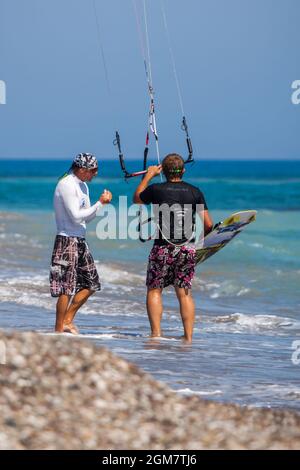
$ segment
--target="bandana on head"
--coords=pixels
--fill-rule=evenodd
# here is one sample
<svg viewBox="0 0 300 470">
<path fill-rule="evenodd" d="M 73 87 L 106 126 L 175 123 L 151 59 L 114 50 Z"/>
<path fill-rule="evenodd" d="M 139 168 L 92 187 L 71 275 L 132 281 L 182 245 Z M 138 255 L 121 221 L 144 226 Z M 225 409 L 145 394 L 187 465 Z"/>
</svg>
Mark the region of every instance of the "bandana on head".
<svg viewBox="0 0 300 470">
<path fill-rule="evenodd" d="M 74 158 L 73 162 L 76 166 L 80 168 L 89 169 L 89 170 L 98 168 L 98 165 L 97 160 L 95 156 L 89 153 L 80 153 Z"/>
</svg>

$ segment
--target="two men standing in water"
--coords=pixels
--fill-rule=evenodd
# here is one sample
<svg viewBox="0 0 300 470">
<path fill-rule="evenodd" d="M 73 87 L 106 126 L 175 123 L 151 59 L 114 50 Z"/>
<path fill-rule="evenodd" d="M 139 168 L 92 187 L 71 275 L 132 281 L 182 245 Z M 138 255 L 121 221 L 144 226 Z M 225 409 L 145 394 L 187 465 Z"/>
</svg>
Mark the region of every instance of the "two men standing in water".
<svg viewBox="0 0 300 470">
<path fill-rule="evenodd" d="M 155 240 L 149 258 L 146 283 L 147 287 L 147 309 L 152 338 L 161 336 L 161 320 L 163 311 L 162 292 L 165 287 L 173 284 L 178 299 L 184 330 L 184 340 L 190 344 L 192 339 L 195 311 L 191 290 L 195 269 L 195 220 L 197 209 L 203 221 L 205 235 L 212 229 L 213 223 L 208 212 L 204 196 L 200 190 L 181 180 L 185 170 L 183 158 L 176 154 L 168 154 L 160 166 L 151 166 L 135 191 L 133 202 L 140 204 L 153 204 L 158 210 L 157 220 L 158 236 Z M 86 224 L 95 218 L 102 205 L 110 203 L 112 198 L 110 191 L 105 190 L 98 201 L 94 205 L 90 205 L 87 183 L 97 174 L 98 166 L 96 158 L 90 154 L 79 154 L 74 160 L 70 174 L 59 181 L 55 191 L 54 202 L 57 230 L 50 271 L 50 283 L 51 295 L 58 298 L 57 302 L 55 331 L 77 333 L 77 329 L 73 322 L 74 317 L 79 309 L 93 293 L 101 288 L 97 270 L 85 239 Z M 159 208 L 164 205 L 177 207 L 171 221 L 167 223 Z M 167 182 L 149 185 L 150 181 L 162 172 Z"/>
</svg>

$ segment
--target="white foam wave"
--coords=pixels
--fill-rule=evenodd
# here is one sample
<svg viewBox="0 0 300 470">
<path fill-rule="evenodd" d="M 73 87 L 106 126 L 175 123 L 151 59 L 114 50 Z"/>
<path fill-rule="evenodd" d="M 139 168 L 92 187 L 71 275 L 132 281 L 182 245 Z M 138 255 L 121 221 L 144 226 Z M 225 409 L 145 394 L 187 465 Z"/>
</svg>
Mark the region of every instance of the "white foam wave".
<svg viewBox="0 0 300 470">
<path fill-rule="evenodd" d="M 297 326 L 297 322 L 294 320 L 289 318 L 281 317 L 274 315 L 249 315 L 241 313 L 236 313 L 224 316 L 220 316 L 215 319 L 216 322 L 219 323 L 235 325 L 243 329 L 252 330 L 270 330 L 280 328 L 291 328 Z"/>
<path fill-rule="evenodd" d="M 89 314 L 119 316 L 134 316 L 141 311 L 141 304 L 137 300 L 137 295 L 138 283 L 144 293 L 144 277 L 137 274 L 124 271 L 118 267 L 98 263 L 98 269 L 102 285 L 101 298 L 101 302 L 99 296 L 92 297 L 86 306 L 80 310 L 80 314 Z M 44 309 L 53 310 L 55 305 L 55 299 L 51 298 L 49 290 L 49 272 L 42 269 L 39 274 L 30 271 L 25 274 L 17 272 L 13 275 L 2 272 L 0 275 L 0 295 L 2 301 L 13 302 L 20 305 L 31 306 Z"/>
<path fill-rule="evenodd" d="M 212 282 L 206 281 L 198 277 L 195 277 L 193 285 L 198 289 L 203 292 L 208 292 L 212 290 L 217 289 L 221 287 L 221 284 L 220 284 L 216 282 Z"/>
<path fill-rule="evenodd" d="M 131 306 L 129 301 L 128 305 L 121 308 L 118 304 L 118 299 L 114 299 L 116 305 L 113 304 L 113 300 L 111 299 L 105 308 L 102 305 L 98 308 L 90 308 L 89 305 L 80 309 L 80 315 L 94 315 L 114 317 L 132 317 L 141 316 L 140 312 L 134 311 Z M 144 311 L 142 313 L 144 316 Z M 101 303 L 102 304 L 102 300 Z"/>
<path fill-rule="evenodd" d="M 224 393 L 220 390 L 204 391 L 198 390 L 200 391 L 195 391 L 188 388 L 186 388 L 182 389 L 176 390 L 176 392 L 187 396 L 195 395 L 204 396 L 209 396 L 220 395 Z"/>
<path fill-rule="evenodd" d="M 118 291 L 122 291 L 126 293 L 134 292 L 139 287 L 144 289 L 145 279 L 143 275 L 138 274 L 124 270 L 120 267 L 112 265 L 103 264 L 99 261 L 95 261 L 98 270 L 102 285 L 103 289 L 107 288 L 111 291 L 117 292 Z"/>
<path fill-rule="evenodd" d="M 288 400 L 292 399 L 296 400 L 300 400 L 300 390 L 299 386 L 291 384 L 281 385 L 283 384 L 259 384 L 255 386 L 256 391 L 257 391 L 264 394 L 270 394 L 274 397 L 275 396 L 279 398 Z"/>
<path fill-rule="evenodd" d="M 5 280 L 6 284 L 10 285 L 11 286 L 46 286 L 48 282 L 48 276 L 46 273 L 42 275 L 23 275 Z"/>
<path fill-rule="evenodd" d="M 43 274 L 26 274 L 26 275 L 17 273 L 12 277 L 8 277 L 2 273 L 0 288 L 1 301 L 12 302 L 22 305 L 31 306 L 48 309 L 53 308 L 53 303 L 49 293 L 48 280 L 48 275 L 45 271 Z"/>
<path fill-rule="evenodd" d="M 4 249 L 7 246 L 11 246 L 12 244 L 15 248 L 17 246 L 31 248 L 43 248 L 43 246 L 38 239 L 30 237 L 24 234 L 16 233 L 11 233 L 5 232 L 0 234 L 0 240 L 4 240 L 4 243 L 0 243 Z"/>
<path fill-rule="evenodd" d="M 261 243 L 250 243 L 249 246 L 256 248 L 264 248 L 264 245 Z"/>
<path fill-rule="evenodd" d="M 108 282 L 121 284 L 122 283 L 128 283 L 144 282 L 144 276 L 124 270 L 119 267 L 112 265 L 102 264 L 99 260 L 95 261 L 95 262 L 101 276 Z"/>
<path fill-rule="evenodd" d="M 80 333 L 76 335 L 71 334 L 66 332 L 62 333 L 50 332 L 39 332 L 42 333 L 40 334 L 53 336 L 54 335 L 64 336 L 70 338 L 92 339 L 128 339 L 130 335 L 127 334 L 115 333 L 98 333 L 92 334 L 94 333 Z"/>
<path fill-rule="evenodd" d="M 216 299 L 222 297 L 235 296 L 239 297 L 248 294 L 252 292 L 252 289 L 249 288 L 241 285 L 235 282 L 230 280 L 225 280 L 227 281 L 224 281 L 219 284 L 211 284 L 209 289 L 207 290 L 212 290 L 211 294 L 209 295 L 211 299 Z"/>
</svg>

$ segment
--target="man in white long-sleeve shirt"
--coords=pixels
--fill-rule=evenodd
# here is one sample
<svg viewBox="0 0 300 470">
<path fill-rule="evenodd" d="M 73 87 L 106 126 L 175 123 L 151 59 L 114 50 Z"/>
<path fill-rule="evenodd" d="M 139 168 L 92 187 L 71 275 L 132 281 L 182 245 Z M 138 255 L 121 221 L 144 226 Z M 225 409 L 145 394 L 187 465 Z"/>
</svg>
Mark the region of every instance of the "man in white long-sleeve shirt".
<svg viewBox="0 0 300 470">
<path fill-rule="evenodd" d="M 95 218 L 101 206 L 110 202 L 112 198 L 111 192 L 105 190 L 99 199 L 94 205 L 90 205 L 89 192 L 86 182 L 90 182 L 98 173 L 98 164 L 96 159 L 92 154 L 82 153 L 75 157 L 69 174 L 63 177 L 56 186 L 54 197 L 54 203 L 57 232 L 52 257 L 50 272 L 50 289 L 52 297 L 58 297 L 56 309 L 56 319 L 55 332 L 62 332 L 66 331 L 75 334 L 79 332 L 73 322 L 75 316 L 80 307 L 85 303 L 90 295 L 101 289 L 99 277 L 91 254 L 85 238 L 86 232 L 86 224 Z"/>
</svg>

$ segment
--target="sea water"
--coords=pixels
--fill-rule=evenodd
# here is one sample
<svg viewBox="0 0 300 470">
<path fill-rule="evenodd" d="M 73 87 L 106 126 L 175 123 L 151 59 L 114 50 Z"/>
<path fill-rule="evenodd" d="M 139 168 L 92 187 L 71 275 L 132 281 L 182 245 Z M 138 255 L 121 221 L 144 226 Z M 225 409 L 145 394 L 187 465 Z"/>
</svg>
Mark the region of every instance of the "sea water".
<svg viewBox="0 0 300 470">
<path fill-rule="evenodd" d="M 82 337 L 104 346 L 136 364 L 159 380 L 165 382 L 176 392 L 187 395 L 194 394 L 217 401 L 255 406 L 300 408 L 300 366 L 295 359 L 295 341 L 300 341 L 300 300 L 299 296 L 300 266 L 299 232 L 300 228 L 300 162 L 199 162 L 187 168 L 185 179 L 203 191 L 215 223 L 238 210 L 254 209 L 258 211 L 257 220 L 222 251 L 198 267 L 193 289 L 196 306 L 196 318 L 194 340 L 190 347 L 181 343 L 182 327 L 177 303 L 172 288 L 166 289 L 164 295 L 163 338 L 159 340 L 150 339 L 148 321 L 144 303 L 147 257 L 151 248 L 151 242 L 144 244 L 131 240 L 99 240 L 96 235 L 97 219 L 88 226 L 87 236 L 102 281 L 102 291 L 91 298 L 76 317 Z M 1 161 L 0 170 L 0 328 L 38 331 L 44 334 L 52 334 L 55 317 L 55 299 L 50 298 L 48 283 L 49 265 L 55 234 L 52 200 L 57 179 L 70 166 L 66 161 L 13 161 Z M 98 176 L 90 185 L 91 202 L 95 202 L 104 188 L 112 190 L 115 205 L 120 195 L 126 195 L 131 198 L 138 180 L 123 181 L 117 162 L 103 161 Z M 130 162 L 131 169 L 139 169 L 140 162 Z M 68 335 L 71 347 L 72 337 Z"/>
</svg>

